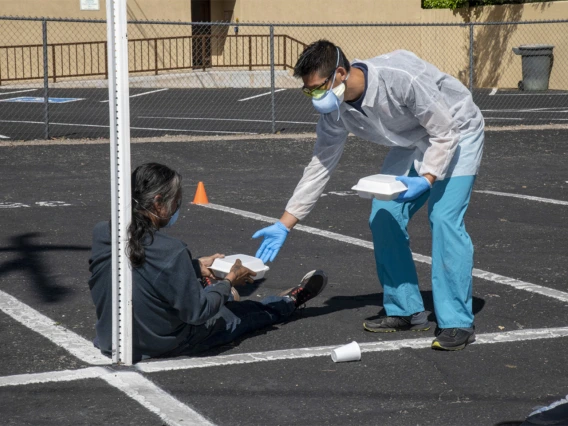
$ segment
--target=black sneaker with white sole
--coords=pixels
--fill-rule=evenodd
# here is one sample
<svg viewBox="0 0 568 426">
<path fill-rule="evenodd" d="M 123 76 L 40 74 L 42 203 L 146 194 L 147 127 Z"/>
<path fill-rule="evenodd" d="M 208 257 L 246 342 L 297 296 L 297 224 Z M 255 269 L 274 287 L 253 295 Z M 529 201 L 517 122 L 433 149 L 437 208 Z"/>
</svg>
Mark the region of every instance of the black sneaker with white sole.
<svg viewBox="0 0 568 426">
<path fill-rule="evenodd" d="M 436 331 L 436 337 L 432 343 L 431 347 L 434 349 L 452 351 L 460 350 L 465 348 L 467 344 L 473 343 L 475 340 L 475 334 L 474 329 L 450 328 L 442 329 L 438 328 Z"/>
<path fill-rule="evenodd" d="M 369 320 L 365 321 L 363 325 L 365 330 L 372 332 L 376 332 L 385 333 L 401 331 L 426 331 L 430 329 L 430 324 L 427 318 L 427 313 L 424 311 L 408 316 L 390 316 L 382 317 L 375 321 Z"/>
<path fill-rule="evenodd" d="M 298 308 L 321 293 L 326 286 L 328 279 L 326 274 L 320 270 L 315 270 L 306 274 L 301 281 L 300 285 L 289 289 L 279 294 L 279 296 L 292 298 L 297 309 Z"/>
</svg>

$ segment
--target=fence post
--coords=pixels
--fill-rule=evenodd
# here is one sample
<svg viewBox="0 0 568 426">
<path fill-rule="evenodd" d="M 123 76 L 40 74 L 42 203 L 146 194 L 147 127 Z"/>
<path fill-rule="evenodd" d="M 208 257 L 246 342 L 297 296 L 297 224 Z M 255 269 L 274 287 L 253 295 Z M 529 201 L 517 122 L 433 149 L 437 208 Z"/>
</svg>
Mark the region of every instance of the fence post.
<svg viewBox="0 0 568 426">
<path fill-rule="evenodd" d="M 473 56 L 474 48 L 474 27 L 473 23 L 469 23 L 469 37 L 470 41 L 469 48 L 469 63 L 470 67 L 469 78 L 469 88 L 473 96 L 473 89 L 474 67 L 474 60 Z"/>
<path fill-rule="evenodd" d="M 47 22 L 44 18 L 42 21 L 42 29 L 43 51 L 43 60 L 44 100 L 44 138 L 49 140 L 49 69 L 47 37 Z"/>
<path fill-rule="evenodd" d="M 270 24 L 270 68 L 271 90 L 271 96 L 272 126 L 272 134 L 276 133 L 276 124 L 275 101 L 275 73 L 274 50 L 274 26 Z"/>
</svg>

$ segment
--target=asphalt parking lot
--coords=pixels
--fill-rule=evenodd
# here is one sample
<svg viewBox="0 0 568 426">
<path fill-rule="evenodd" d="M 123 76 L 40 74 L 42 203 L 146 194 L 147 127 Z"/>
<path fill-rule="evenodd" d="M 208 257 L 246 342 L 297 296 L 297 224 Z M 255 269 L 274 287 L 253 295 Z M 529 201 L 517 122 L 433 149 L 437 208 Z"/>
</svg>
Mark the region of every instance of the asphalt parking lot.
<svg viewBox="0 0 568 426">
<path fill-rule="evenodd" d="M 51 141 L 44 143 L 0 143 L 3 171 L 0 243 L 0 359 L 0 413 L 3 424 L 116 425 L 202 424 L 231 425 L 494 425 L 508 421 L 521 421 L 535 408 L 565 397 L 568 379 L 564 358 L 568 347 L 568 242 L 568 176 L 564 162 L 568 151 L 567 130 L 488 131 L 483 162 L 465 221 L 475 246 L 474 305 L 478 342 L 457 353 L 431 351 L 432 332 L 379 335 L 363 331 L 362 321 L 380 314 L 383 294 L 376 275 L 368 225 L 369 201 L 357 197 L 350 189 L 361 176 L 377 173 L 386 150 L 358 139 L 350 139 L 341 163 L 314 211 L 290 237 L 264 281 L 241 289 L 242 298 L 255 299 L 291 287 L 309 270 L 322 268 L 331 278 L 325 292 L 287 322 L 198 357 L 147 361 L 130 368 L 114 367 L 93 348 L 95 313 L 87 286 L 92 226 L 110 216 L 109 144 Z M 184 205 L 179 222 L 167 232 L 185 241 L 196 256 L 217 252 L 254 254 L 259 243 L 250 236 L 267 222 L 278 217 L 310 157 L 313 138 L 253 138 L 233 141 L 230 137 L 213 140 L 142 143 L 132 144 L 132 167 L 148 161 L 160 161 L 183 173 Z M 432 310 L 429 257 L 431 243 L 425 211 L 420 211 L 411 223 L 410 233 L 426 308 Z M 334 364 L 329 356 L 331 348 L 353 341 L 360 343 L 364 353 L 360 362 Z M 207 207 L 190 204 L 198 181 L 204 181 L 210 203 Z"/>
<path fill-rule="evenodd" d="M 308 100 L 299 90 L 277 88 L 274 94 L 274 128 L 272 120 L 272 96 L 269 88 L 253 89 L 212 89 L 134 88 L 130 90 L 131 131 L 132 137 L 152 137 L 168 135 L 210 135 L 265 134 L 276 132 L 283 134 L 314 132 L 318 115 Z M 474 100 L 482 111 L 488 126 L 555 125 L 568 123 L 568 91 L 522 92 L 515 90 L 479 89 L 474 91 Z M 80 88 L 80 81 L 75 88 L 50 88 L 49 93 L 50 102 L 48 106 L 49 136 L 54 139 L 107 138 L 109 130 L 108 89 Z M 46 110 L 43 101 L 44 93 L 42 88 L 1 88 L 0 93 L 0 139 L 13 140 L 44 139 Z"/>
</svg>

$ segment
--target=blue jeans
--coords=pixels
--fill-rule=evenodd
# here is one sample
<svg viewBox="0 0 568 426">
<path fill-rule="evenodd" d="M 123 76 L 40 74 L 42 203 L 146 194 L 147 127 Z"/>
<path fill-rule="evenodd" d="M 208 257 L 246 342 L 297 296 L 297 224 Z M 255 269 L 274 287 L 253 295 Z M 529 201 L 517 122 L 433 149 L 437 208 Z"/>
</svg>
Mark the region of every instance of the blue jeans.
<svg viewBox="0 0 568 426">
<path fill-rule="evenodd" d="M 422 298 L 420 294 L 416 269 L 412 256 L 407 226 L 410 219 L 429 199 L 428 213 L 432 235 L 432 287 L 435 312 L 439 328 L 467 328 L 473 326 L 472 293 L 473 245 L 465 229 L 464 218 L 470 198 L 475 176 L 458 176 L 435 182 L 430 190 L 410 202 L 385 201 L 373 200 L 370 224 L 373 236 L 374 248 L 378 276 L 384 291 L 384 308 L 388 316 L 407 316 L 424 310 Z M 418 176 L 413 168 L 408 176 Z"/>
<path fill-rule="evenodd" d="M 193 355 L 215 347 L 230 343 L 244 334 L 264 328 L 271 325 L 285 321 L 296 309 L 294 302 L 290 298 L 277 296 L 268 296 L 259 302 L 248 300 L 239 302 L 228 301 L 215 316 L 211 318 L 204 324 L 192 327 L 192 331 L 187 338 L 178 348 L 164 356 L 170 357 L 184 355 Z"/>
</svg>

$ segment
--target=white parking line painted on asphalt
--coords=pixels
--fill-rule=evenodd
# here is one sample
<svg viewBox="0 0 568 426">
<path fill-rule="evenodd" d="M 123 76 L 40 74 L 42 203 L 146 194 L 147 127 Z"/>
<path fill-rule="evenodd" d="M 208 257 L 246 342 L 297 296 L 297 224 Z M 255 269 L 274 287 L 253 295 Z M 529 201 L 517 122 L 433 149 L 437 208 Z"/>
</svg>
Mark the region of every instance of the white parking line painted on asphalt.
<svg viewBox="0 0 568 426">
<path fill-rule="evenodd" d="M 150 94 L 165 91 L 170 89 L 167 88 L 162 88 L 164 89 L 159 89 L 151 91 L 133 95 L 129 96 L 129 98 L 133 98 L 143 96 Z M 109 101 L 110 100 L 106 100 L 102 101 L 98 101 L 101 103 L 108 103 Z"/>
<path fill-rule="evenodd" d="M 0 135 L 0 139 L 10 139 L 10 137 L 4 135 Z"/>
<path fill-rule="evenodd" d="M 3 95 L 7 95 L 21 93 L 29 92 L 38 90 L 40 89 L 25 89 L 27 90 L 23 90 L 8 92 L 0 92 L 0 96 Z"/>
<path fill-rule="evenodd" d="M 217 131 L 198 130 L 178 129 L 156 128 L 152 128 L 138 127 L 131 126 L 130 129 L 140 130 L 155 131 L 163 131 L 186 132 L 195 133 L 234 134 L 255 134 L 257 133 L 245 132 Z M 77 127 L 109 128 L 108 125 L 79 124 L 73 123 L 64 123 L 50 122 L 50 125 L 55 125 Z M 4 120 L 0 120 L 0 122 L 9 123 L 37 124 L 45 125 L 45 122 L 29 121 L 22 121 Z"/>
<path fill-rule="evenodd" d="M 496 94 L 498 90 L 498 88 L 493 88 L 489 95 L 490 96 L 492 96 Z"/>
<path fill-rule="evenodd" d="M 147 373 L 151 373 L 176 370 L 182 370 L 261 362 L 286 360 L 330 356 L 332 350 L 343 344 L 338 342 L 338 345 L 317 347 L 291 349 L 228 355 L 218 355 L 210 357 L 203 357 L 158 361 L 142 362 L 135 365 L 137 370 Z M 532 340 L 547 339 L 568 337 L 568 327 L 557 327 L 559 328 L 527 329 L 504 332 L 480 334 L 476 335 L 476 341 L 473 345 L 501 343 L 522 342 Z M 418 349 L 431 348 L 432 337 L 425 338 L 406 339 L 390 341 L 358 343 L 363 353 L 393 351 L 405 348 Z"/>
<path fill-rule="evenodd" d="M 559 113 L 567 113 L 566 109 L 567 107 L 562 107 L 541 108 L 521 109 L 485 109 L 480 111 L 485 112 L 495 112 L 506 113 L 510 112 L 515 113 L 525 113 L 536 112 Z"/>
<path fill-rule="evenodd" d="M 483 190 L 475 190 L 472 192 L 478 193 L 509 197 L 529 200 L 534 201 L 547 203 L 561 205 L 568 205 L 568 201 L 558 200 L 526 195 L 500 192 Z"/>
<path fill-rule="evenodd" d="M 510 286 L 520 290 L 523 290 L 556 299 L 564 302 L 568 302 L 568 293 L 542 286 L 530 283 L 482 270 L 478 269 L 473 269 L 472 274 L 475 277 Z M 371 242 L 328 231 L 302 225 L 296 225 L 294 229 L 342 242 L 370 249 L 373 250 L 373 243 Z M 275 223 L 277 219 L 262 215 L 233 208 L 210 203 L 210 204 L 197 205 L 199 206 L 229 213 L 269 223 Z M 432 261 L 431 257 L 422 255 L 417 253 L 413 253 L 413 260 L 430 265 Z"/>
<path fill-rule="evenodd" d="M 101 354 L 100 350 L 94 347 L 92 343 L 81 337 L 75 333 L 57 324 L 51 319 L 45 316 L 7 293 L 0 291 L 0 310 L 30 329 L 40 334 L 59 346 L 65 349 L 74 356 L 87 363 L 95 365 L 107 365 L 112 363 L 110 359 Z"/>
<path fill-rule="evenodd" d="M 256 98 L 266 96 L 271 94 L 273 92 L 269 92 L 265 93 L 249 97 L 237 100 L 240 101 L 238 102 L 245 101 Z M 274 93 L 279 92 L 286 90 L 287 89 L 277 89 L 279 90 L 275 90 Z"/>
<path fill-rule="evenodd" d="M 208 121 L 223 121 L 246 122 L 271 123 L 271 120 L 245 119 L 238 119 L 216 118 L 188 117 L 169 117 L 147 116 L 140 116 L 137 118 L 148 119 L 158 119 L 181 120 Z M 310 122 L 288 121 L 274 121 L 277 123 L 297 124 L 301 124 L 316 125 L 318 122 Z"/>
<path fill-rule="evenodd" d="M 62 382 L 87 379 L 100 377 L 105 374 L 108 374 L 111 370 L 101 367 L 89 367 L 77 370 L 72 370 L 54 371 L 38 373 L 24 374 L 0 377 L 0 387 L 36 384 L 58 382 Z"/>
<path fill-rule="evenodd" d="M 568 92 L 562 93 L 520 93 L 522 92 L 508 93 L 500 92 L 499 91 L 498 96 L 568 96 Z"/>
<path fill-rule="evenodd" d="M 121 371 L 103 375 L 101 378 L 113 386 L 119 389 L 135 400 L 147 409 L 157 415 L 167 424 L 172 426 L 187 425 L 213 426 L 214 424 L 172 396 L 138 373 L 136 372 Z"/>
</svg>

